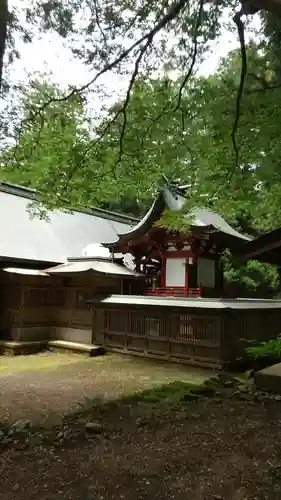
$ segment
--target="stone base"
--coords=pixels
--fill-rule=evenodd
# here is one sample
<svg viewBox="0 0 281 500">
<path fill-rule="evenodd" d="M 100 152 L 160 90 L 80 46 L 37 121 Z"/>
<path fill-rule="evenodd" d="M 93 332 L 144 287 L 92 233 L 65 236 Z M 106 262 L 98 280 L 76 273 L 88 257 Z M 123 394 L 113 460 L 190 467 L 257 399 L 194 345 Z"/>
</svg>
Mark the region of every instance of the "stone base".
<svg viewBox="0 0 281 500">
<path fill-rule="evenodd" d="M 64 341 L 55 340 L 51 341 L 41 341 L 36 342 L 22 341 L 0 341 L 0 355 L 23 355 L 34 354 L 40 352 L 44 350 L 59 351 L 66 351 L 84 355 L 92 357 L 104 354 L 105 352 L 104 348 L 100 346 Z"/>
<path fill-rule="evenodd" d="M 12 327 L 10 334 L 11 335 L 4 340 L 11 340 L 17 342 L 35 342 L 53 340 L 59 340 L 69 342 L 74 342 L 91 345 L 92 341 L 92 330 L 90 329 L 73 328 L 69 327 L 43 326 L 31 326 L 29 327 Z"/>
<path fill-rule="evenodd" d="M 29 327 L 14 327 L 11 329 L 12 339 L 7 338 L 0 341 L 0 354 L 16 355 L 37 353 L 45 349 L 70 351 L 89 356 L 94 356 L 104 354 L 104 349 L 100 346 L 92 345 L 92 329 L 78 329 L 66 327 L 42 326 L 31 326 Z"/>
<path fill-rule="evenodd" d="M 254 377 L 257 389 L 262 390 L 268 392 L 272 392 L 281 394 L 281 363 L 276 364 L 263 369 L 255 373 L 255 377 Z"/>
<path fill-rule="evenodd" d="M 49 339 L 51 331 L 51 327 L 47 326 L 33 326 L 31 327 L 12 327 L 11 332 L 12 340 L 18 342 L 32 342 L 45 341 Z"/>
<path fill-rule="evenodd" d="M 86 329 L 66 327 L 52 327 L 52 340 L 58 340 L 62 341 L 79 343 L 86 344 L 92 344 L 92 329 Z"/>
<path fill-rule="evenodd" d="M 101 355 L 105 353 L 105 351 L 103 347 L 91 344 L 87 344 L 71 342 L 58 340 L 48 341 L 48 349 L 58 351 L 68 351 L 72 352 L 86 355 L 91 357 Z"/>
<path fill-rule="evenodd" d="M 13 355 L 11 356 L 19 355 L 25 355 L 34 354 L 42 351 L 47 349 L 47 341 L 34 341 L 36 342 L 28 341 L 0 341 L 0 355 Z"/>
</svg>

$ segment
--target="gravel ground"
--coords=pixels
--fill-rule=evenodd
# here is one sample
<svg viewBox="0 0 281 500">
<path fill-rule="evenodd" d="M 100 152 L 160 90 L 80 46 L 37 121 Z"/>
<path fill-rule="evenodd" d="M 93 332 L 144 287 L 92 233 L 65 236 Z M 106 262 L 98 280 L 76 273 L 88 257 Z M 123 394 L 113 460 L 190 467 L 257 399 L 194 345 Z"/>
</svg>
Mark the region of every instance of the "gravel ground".
<svg viewBox="0 0 281 500">
<path fill-rule="evenodd" d="M 90 358 L 68 354 L 46 353 L 46 354 L 9 358 L 1 357 L 0 384 L 0 423 L 13 422 L 19 419 L 30 420 L 35 424 L 59 422 L 64 414 L 74 410 L 87 398 L 100 397 L 111 398 L 176 380 L 188 381 L 197 384 L 211 376 L 212 372 L 208 372 L 174 364 L 158 362 L 129 356 L 113 354 L 94 358 Z"/>
<path fill-rule="evenodd" d="M 281 500 L 281 444 L 280 440 L 281 424 L 280 415 L 281 403 L 276 401 L 264 403 L 236 399 L 229 396 L 217 400 L 205 398 L 182 406 L 170 407 L 135 402 L 122 404 L 102 411 L 94 410 L 86 417 L 102 423 L 103 431 L 100 435 L 85 435 L 85 421 L 78 419 L 69 424 L 70 435 L 59 446 L 49 441 L 44 444 L 29 443 L 26 448 L 6 449 L 0 454 L 1 500 L 143 500 Z"/>
</svg>

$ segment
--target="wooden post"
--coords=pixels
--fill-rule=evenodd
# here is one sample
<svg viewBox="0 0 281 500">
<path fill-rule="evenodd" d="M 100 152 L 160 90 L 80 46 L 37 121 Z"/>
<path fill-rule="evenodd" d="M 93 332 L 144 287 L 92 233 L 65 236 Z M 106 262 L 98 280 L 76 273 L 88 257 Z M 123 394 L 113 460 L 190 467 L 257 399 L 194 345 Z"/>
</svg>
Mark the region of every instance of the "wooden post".
<svg viewBox="0 0 281 500">
<path fill-rule="evenodd" d="M 187 258 L 185 265 L 185 296 L 188 297 L 189 293 L 189 265 L 188 260 Z"/>
<path fill-rule="evenodd" d="M 138 273 L 140 273 L 141 269 L 140 270 L 141 262 L 141 256 L 137 254 L 135 254 L 135 264 L 136 266 L 135 271 Z"/>
<path fill-rule="evenodd" d="M 216 259 L 215 264 L 215 288 L 216 296 L 221 297 L 223 296 L 224 282 L 224 271 L 222 258 L 221 257 L 218 259 Z"/>
<path fill-rule="evenodd" d="M 91 343 L 94 344 L 96 343 L 96 337 L 97 319 L 97 311 L 93 304 L 92 307 L 92 336 Z"/>
<path fill-rule="evenodd" d="M 106 314 L 105 313 L 105 310 L 98 305 L 93 304 L 92 307 L 93 307 L 92 324 L 92 343 L 102 345 L 106 344 L 105 343 L 105 333 L 103 327 L 103 323 L 104 323 L 102 315 Z"/>
<path fill-rule="evenodd" d="M 166 285 L 166 257 L 163 253 L 161 263 L 161 287 L 163 287 L 163 289 Z"/>
<path fill-rule="evenodd" d="M 21 329 L 23 328 L 25 321 L 24 322 L 25 308 L 25 293 L 26 291 L 25 286 L 22 285 L 21 288 L 20 304 L 19 317 L 19 331 L 16 339 L 13 338 L 13 340 L 21 341 Z"/>
<path fill-rule="evenodd" d="M 278 267 L 277 270 L 278 276 L 278 280 L 277 291 L 279 297 L 281 293 L 281 267 Z"/>
</svg>

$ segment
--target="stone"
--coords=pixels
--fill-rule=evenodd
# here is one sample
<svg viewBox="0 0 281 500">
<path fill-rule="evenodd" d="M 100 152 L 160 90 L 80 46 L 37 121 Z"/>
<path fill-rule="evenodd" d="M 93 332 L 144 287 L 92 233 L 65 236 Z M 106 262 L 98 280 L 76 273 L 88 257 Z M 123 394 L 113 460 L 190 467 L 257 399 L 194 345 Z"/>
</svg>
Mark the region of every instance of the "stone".
<svg viewBox="0 0 281 500">
<path fill-rule="evenodd" d="M 233 380 L 222 380 L 222 383 L 225 388 L 233 388 L 235 384 L 234 384 Z"/>
<path fill-rule="evenodd" d="M 18 491 L 20 487 L 19 483 L 15 483 L 12 488 L 12 491 Z"/>
<path fill-rule="evenodd" d="M 57 436 L 57 440 L 58 438 L 59 440 L 64 438 L 64 433 L 62 432 L 58 432 L 56 438 Z"/>
<path fill-rule="evenodd" d="M 250 401 L 254 398 L 253 397 L 251 394 L 245 393 L 240 393 L 237 395 L 238 399 L 239 399 L 243 401 Z"/>
<path fill-rule="evenodd" d="M 30 421 L 26 420 L 27 421 L 18 420 L 20 421 L 16 421 L 10 428 L 9 434 L 18 433 L 26 431 L 30 428 L 31 424 Z"/>
<path fill-rule="evenodd" d="M 184 411 L 181 411 L 177 413 L 177 417 L 180 419 L 186 419 L 187 417 L 187 412 L 183 410 Z"/>
<path fill-rule="evenodd" d="M 5 444 L 9 444 L 13 443 L 13 439 L 9 437 L 6 437 L 6 436 L 2 439 L 2 443 Z"/>
<path fill-rule="evenodd" d="M 280 394 L 281 390 L 281 363 L 276 364 L 263 369 L 256 372 L 254 378 L 257 389 L 269 392 Z"/>
<path fill-rule="evenodd" d="M 234 500 L 247 500 L 247 491 L 245 487 L 240 487 L 235 493 L 233 499 Z"/>
<path fill-rule="evenodd" d="M 196 394 L 194 394 L 190 392 L 191 393 L 186 393 L 183 397 L 183 401 L 192 401 L 200 399 L 198 398 L 200 397 Z"/>
<path fill-rule="evenodd" d="M 241 392 L 247 392 L 249 390 L 249 386 L 248 386 L 245 384 L 241 384 L 237 386 L 237 390 Z"/>
<path fill-rule="evenodd" d="M 143 427 L 147 425 L 148 424 L 148 420 L 144 418 L 138 418 L 136 422 L 138 427 Z"/>
<path fill-rule="evenodd" d="M 85 430 L 89 433 L 96 434 L 100 434 L 103 430 L 103 428 L 101 424 L 97 422 L 87 422 L 85 425 Z"/>
<path fill-rule="evenodd" d="M 2 431 L 0 431 L 0 441 L 5 437 L 5 433 Z"/>
</svg>

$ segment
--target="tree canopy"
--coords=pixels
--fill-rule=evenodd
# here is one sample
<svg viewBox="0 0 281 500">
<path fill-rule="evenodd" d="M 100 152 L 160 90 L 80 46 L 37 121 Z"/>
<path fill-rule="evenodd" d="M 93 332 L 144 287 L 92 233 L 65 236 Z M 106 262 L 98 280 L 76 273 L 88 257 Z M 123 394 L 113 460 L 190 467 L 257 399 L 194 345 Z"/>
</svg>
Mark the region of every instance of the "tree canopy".
<svg viewBox="0 0 281 500">
<path fill-rule="evenodd" d="M 255 32 L 254 37 L 259 37 L 266 53 L 266 59 L 277 72 L 276 62 L 279 56 L 278 48 L 278 38 L 280 31 L 279 21 L 281 13 L 281 0 L 242 0 L 238 3 L 231 0 L 208 1 L 204 0 L 165 0 L 158 2 L 143 0 L 132 2 L 125 0 L 100 2 L 99 0 L 51 0 L 44 2 L 33 0 L 22 3 L 5 0 L 1 0 L 0 8 L 0 87 L 6 88 L 2 75 L 3 65 L 7 67 L 14 57 L 20 57 L 19 39 L 29 44 L 34 36 L 42 34 L 46 30 L 55 31 L 62 37 L 77 57 L 88 65 L 92 75 L 87 83 L 80 88 L 70 87 L 67 93 L 60 96 L 59 100 L 68 101 L 75 95 L 84 95 L 88 92 L 96 92 L 99 79 L 102 75 L 115 73 L 119 75 L 126 74 L 128 83 L 123 97 L 118 116 L 122 123 L 120 134 L 124 133 L 127 127 L 127 112 L 129 103 L 140 79 L 148 80 L 160 75 L 165 71 L 176 74 L 175 94 L 169 111 L 180 109 L 182 98 L 196 69 L 208 53 L 211 43 L 219 37 L 226 22 L 231 30 L 236 31 L 240 41 L 239 76 L 235 90 L 236 96 L 233 102 L 233 119 L 229 132 L 235 154 L 233 165 L 238 166 L 240 145 L 237 136 L 245 79 L 248 68 L 248 61 L 245 44 L 243 15 L 248 16 L 254 14 L 262 18 L 262 34 Z M 30 117 L 35 119 L 39 113 L 42 120 L 47 118 L 47 109 L 54 101 L 54 96 L 46 96 L 45 101 L 34 110 Z M 121 142 L 119 155 L 123 155 Z M 157 122 L 157 114 L 152 120 Z M 114 119 L 108 126 L 114 125 Z"/>
<path fill-rule="evenodd" d="M 280 210 L 281 195 L 280 182 L 281 170 L 279 164 L 280 152 L 279 126 L 281 115 L 280 107 L 276 105 L 281 96 L 281 87 L 276 80 L 276 73 L 266 67 L 266 53 L 253 44 L 248 48 L 250 64 L 241 108 L 239 134 L 239 167 L 234 169 L 234 152 L 230 132 L 235 114 L 236 87 L 239 80 L 239 51 L 233 51 L 221 64 L 216 73 L 208 77 L 193 77 L 182 97 L 180 109 L 174 109 L 178 96 L 178 82 L 165 75 L 160 78 L 138 77 L 126 113 L 126 130 L 123 129 L 122 101 L 116 102 L 105 116 L 99 120 L 93 120 L 88 117 L 85 102 L 79 95 L 74 95 L 69 103 L 61 99 L 61 91 L 45 83 L 35 83 L 22 100 L 23 118 L 27 120 L 24 133 L 19 134 L 17 145 L 9 148 L 3 159 L 2 177 L 41 189 L 46 203 L 58 206 L 71 206 L 97 204 L 114 208 L 121 202 L 136 200 L 130 208 L 138 213 L 137 205 L 145 208 L 153 196 L 164 173 L 170 180 L 178 180 L 187 187 L 190 195 L 190 204 L 205 204 L 225 215 L 230 222 L 240 226 L 246 232 L 254 234 L 258 231 L 271 229 L 281 223 Z M 44 119 L 36 111 L 46 100 L 46 95 L 54 100 L 46 109 Z M 35 109 L 35 117 L 29 119 Z"/>
<path fill-rule="evenodd" d="M 281 84 L 279 74 L 279 56 L 277 44 L 270 46 L 269 38 L 261 43 L 251 43 L 247 49 L 247 71 L 239 113 L 239 126 L 236 133 L 237 152 L 233 147 L 231 132 L 235 123 L 237 95 L 241 74 L 241 56 L 239 50 L 232 52 L 223 60 L 215 73 L 206 77 L 191 75 L 179 99 L 179 90 L 182 80 L 178 74 L 172 78 L 169 69 L 159 75 L 142 73 L 136 77 L 124 114 L 124 100 L 120 99 L 109 109 L 102 109 L 100 116 L 92 118 L 88 113 L 86 96 L 76 91 L 67 100 L 60 89 L 45 81 L 34 81 L 21 98 L 20 112 L 21 117 L 16 136 L 17 142 L 6 147 L 2 157 L 1 177 L 13 182 L 40 189 L 44 206 L 67 207 L 97 205 L 138 216 L 148 208 L 163 175 L 186 186 L 190 205 L 199 204 L 208 205 L 226 217 L 228 221 L 246 233 L 254 235 L 280 225 L 280 145 L 279 135 Z M 230 283 L 242 285 L 252 295 L 258 295 L 261 289 L 269 288 L 273 294 L 277 284 L 277 276 L 273 269 L 258 263 L 252 263 L 242 268 L 234 267 L 226 260 L 226 276 Z M 163 223 L 175 228 L 181 222 L 172 214 L 165 214 Z"/>
</svg>

